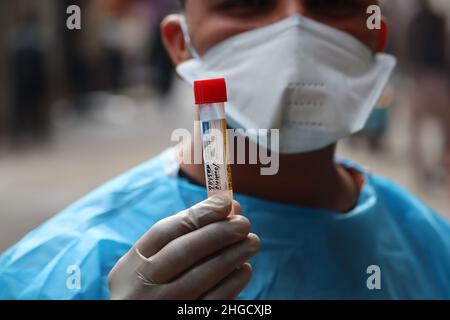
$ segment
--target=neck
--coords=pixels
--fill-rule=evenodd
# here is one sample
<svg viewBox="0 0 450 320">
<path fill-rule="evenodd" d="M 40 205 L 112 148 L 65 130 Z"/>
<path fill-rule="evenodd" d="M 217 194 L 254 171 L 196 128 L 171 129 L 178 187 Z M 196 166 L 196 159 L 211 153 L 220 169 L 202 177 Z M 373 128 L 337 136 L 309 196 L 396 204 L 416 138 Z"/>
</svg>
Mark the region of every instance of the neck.
<svg viewBox="0 0 450 320">
<path fill-rule="evenodd" d="M 233 191 L 237 193 L 244 194 L 273 201 L 343 213 L 347 212 L 353 208 L 357 202 L 359 190 L 351 174 L 343 167 L 335 163 L 334 158 L 336 145 L 317 151 L 292 155 L 280 155 L 279 170 L 276 175 L 264 176 L 260 173 L 261 165 L 232 165 Z M 181 170 L 198 184 L 205 185 L 203 164 L 186 164 L 181 161 L 180 166 Z"/>
</svg>

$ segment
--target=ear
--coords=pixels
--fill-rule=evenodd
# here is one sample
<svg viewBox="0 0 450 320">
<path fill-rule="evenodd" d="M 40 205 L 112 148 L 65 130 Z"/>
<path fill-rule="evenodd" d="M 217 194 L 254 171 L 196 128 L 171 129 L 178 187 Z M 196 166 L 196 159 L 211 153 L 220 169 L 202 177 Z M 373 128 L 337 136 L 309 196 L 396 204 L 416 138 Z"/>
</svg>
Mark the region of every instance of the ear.
<svg viewBox="0 0 450 320">
<path fill-rule="evenodd" d="M 190 52 L 188 47 L 185 41 L 181 27 L 180 19 L 181 20 L 180 15 L 174 14 L 168 16 L 162 21 L 160 30 L 162 39 L 165 47 L 172 61 L 175 66 L 189 59 L 190 57 Z"/>
<path fill-rule="evenodd" d="M 378 52 L 383 52 L 386 48 L 389 38 L 389 27 L 387 19 L 384 17 L 382 17 L 381 25 L 381 29 L 379 30 L 378 41 L 377 45 L 375 49 L 375 52 L 380 53 Z"/>
</svg>

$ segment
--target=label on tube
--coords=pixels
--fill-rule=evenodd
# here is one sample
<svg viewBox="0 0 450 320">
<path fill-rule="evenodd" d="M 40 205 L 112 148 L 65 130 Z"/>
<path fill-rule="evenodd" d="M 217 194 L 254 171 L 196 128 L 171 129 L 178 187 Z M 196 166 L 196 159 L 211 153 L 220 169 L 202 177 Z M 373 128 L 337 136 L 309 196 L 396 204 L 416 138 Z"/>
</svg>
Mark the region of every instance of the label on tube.
<svg viewBox="0 0 450 320">
<path fill-rule="evenodd" d="M 205 168 L 205 175 L 208 192 L 211 195 L 219 192 L 232 191 L 231 170 L 228 161 L 227 149 L 226 122 L 224 119 L 208 121 L 202 122 L 203 155 Z"/>
</svg>

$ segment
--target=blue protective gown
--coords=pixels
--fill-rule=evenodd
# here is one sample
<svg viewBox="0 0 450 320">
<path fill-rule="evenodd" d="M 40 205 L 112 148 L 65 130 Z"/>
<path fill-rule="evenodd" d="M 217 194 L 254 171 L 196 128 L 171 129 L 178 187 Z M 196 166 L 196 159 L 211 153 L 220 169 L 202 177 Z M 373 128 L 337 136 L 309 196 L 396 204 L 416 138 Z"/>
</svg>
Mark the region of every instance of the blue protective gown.
<svg viewBox="0 0 450 320">
<path fill-rule="evenodd" d="M 238 298 L 247 299 L 450 299 L 450 224 L 401 188 L 385 178 L 369 174 L 354 164 L 344 161 L 345 166 L 361 171 L 366 177 L 356 208 L 346 215 L 268 201 L 243 195 L 234 196 L 241 204 L 244 213 L 252 223 L 253 232 L 260 236 L 262 243 L 261 251 L 252 260 L 254 275 L 252 281 Z M 177 175 L 178 169 L 173 157 L 173 151 L 169 150 L 152 160 L 122 175 L 94 191 L 30 233 L 0 257 L 0 299 L 108 299 L 107 275 L 119 258 L 157 221 L 205 199 L 206 193 L 204 188 L 190 183 Z M 66 285 L 74 266 L 79 266 L 80 288 Z M 377 279 L 381 279 L 381 289 L 372 289 Z M 378 272 L 369 266 L 379 266 Z"/>
</svg>

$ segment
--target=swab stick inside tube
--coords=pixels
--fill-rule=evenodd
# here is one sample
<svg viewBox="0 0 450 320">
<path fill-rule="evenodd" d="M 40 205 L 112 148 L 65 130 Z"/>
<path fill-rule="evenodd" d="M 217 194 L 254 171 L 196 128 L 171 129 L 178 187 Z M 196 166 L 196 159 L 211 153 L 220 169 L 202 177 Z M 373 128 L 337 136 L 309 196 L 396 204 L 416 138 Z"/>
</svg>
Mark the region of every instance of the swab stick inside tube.
<svg viewBox="0 0 450 320">
<path fill-rule="evenodd" d="M 198 107 L 198 111 L 201 128 L 204 166 L 207 191 L 209 197 L 218 194 L 223 194 L 227 196 L 232 200 L 233 197 L 231 171 L 228 152 L 227 133 L 227 126 L 225 114 L 225 102 L 227 102 L 226 81 L 222 78 L 217 79 L 199 80 L 194 82 L 195 102 Z"/>
</svg>

